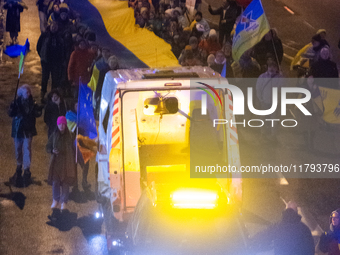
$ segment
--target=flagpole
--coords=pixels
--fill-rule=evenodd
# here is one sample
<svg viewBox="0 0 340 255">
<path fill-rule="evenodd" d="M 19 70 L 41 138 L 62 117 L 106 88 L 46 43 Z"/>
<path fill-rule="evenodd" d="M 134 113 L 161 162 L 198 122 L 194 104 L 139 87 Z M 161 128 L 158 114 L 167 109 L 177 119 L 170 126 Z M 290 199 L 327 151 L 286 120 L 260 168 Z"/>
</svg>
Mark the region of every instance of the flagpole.
<svg viewBox="0 0 340 255">
<path fill-rule="evenodd" d="M 18 88 L 20 81 L 21 74 L 23 70 L 24 60 L 25 62 L 25 58 L 24 56 L 22 62 L 21 66 L 22 65 L 20 69 L 20 62 L 19 65 L 19 72 L 17 82 L 15 93 L 14 97 L 14 101 L 16 101 L 17 94 Z"/>
<path fill-rule="evenodd" d="M 20 74 L 17 81 L 17 83 L 14 97 L 14 103 L 16 101 L 17 93 L 20 80 Z"/>
<path fill-rule="evenodd" d="M 14 103 L 16 100 L 18 88 L 20 81 L 21 74 L 23 73 L 24 64 L 25 60 L 25 58 L 29 50 L 30 45 L 28 39 L 29 38 L 27 38 L 23 49 L 20 54 L 19 69 L 19 71 L 17 83 L 14 98 Z"/>
<path fill-rule="evenodd" d="M 77 138 L 78 134 L 79 118 L 79 99 L 80 91 L 81 81 L 81 77 L 79 77 L 79 81 L 78 85 L 79 83 L 78 92 L 78 96 L 77 111 L 77 118 L 76 133 L 76 163 L 79 163 L 77 162 L 78 154 L 78 145 Z"/>
<path fill-rule="evenodd" d="M 275 46 L 274 42 L 273 33 L 272 29 L 270 29 L 271 37 L 272 44 L 274 51 L 276 60 L 280 73 L 282 72 L 282 71 L 279 61 L 277 52 Z"/>
</svg>

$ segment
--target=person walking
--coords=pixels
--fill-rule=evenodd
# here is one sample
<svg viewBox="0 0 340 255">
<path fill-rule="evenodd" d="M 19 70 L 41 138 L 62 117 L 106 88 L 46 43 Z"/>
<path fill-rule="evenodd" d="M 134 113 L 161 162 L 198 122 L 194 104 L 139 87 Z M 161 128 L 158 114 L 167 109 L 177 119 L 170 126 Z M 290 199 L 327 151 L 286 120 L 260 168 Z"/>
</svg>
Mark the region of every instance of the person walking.
<svg viewBox="0 0 340 255">
<path fill-rule="evenodd" d="M 4 1 L 6 2 L 3 7 L 3 8 L 7 10 L 6 21 L 6 31 L 10 33 L 11 43 L 10 42 L 11 45 L 16 44 L 18 44 L 18 34 L 20 31 L 20 17 L 21 11 L 22 13 L 24 9 L 28 9 L 24 2 L 15 0 L 10 0 L 8 1 Z"/>
<path fill-rule="evenodd" d="M 339 243 L 340 239 L 340 219 L 339 208 L 331 213 L 329 221 L 330 221 L 330 226 L 329 231 L 326 232 L 321 235 L 320 238 L 319 242 L 317 246 L 320 251 L 329 255 L 340 255 Z"/>
<path fill-rule="evenodd" d="M 83 129 L 78 127 L 78 131 L 76 130 L 77 128 L 77 123 L 78 119 L 77 115 L 78 107 L 78 102 L 73 102 L 72 105 L 71 110 L 69 110 L 66 114 L 67 126 L 70 133 L 71 131 L 73 138 L 77 139 L 76 135 L 84 135 L 84 131 Z M 82 170 L 82 187 L 84 191 L 89 190 L 91 186 L 88 182 L 89 161 L 85 162 L 85 161 L 82 154 L 77 145 L 77 141 L 73 142 L 75 149 L 76 150 L 77 150 L 76 156 L 77 158 L 77 162 L 80 166 Z M 78 182 L 77 180 L 73 187 L 73 192 L 74 192 L 78 193 L 79 191 Z"/>
<path fill-rule="evenodd" d="M 92 52 L 89 48 L 88 44 L 85 39 L 81 39 L 78 43 L 78 45 L 71 55 L 68 65 L 68 79 L 73 89 L 74 94 L 74 98 L 78 97 L 79 84 L 85 84 L 89 83 L 91 76 L 91 67 L 93 62 L 96 57 L 96 53 Z"/>
<path fill-rule="evenodd" d="M 315 250 L 314 245 L 314 241 L 311 232 L 307 226 L 301 221 L 301 217 L 298 213 L 297 207 L 296 203 L 292 202 L 288 202 L 286 209 L 282 213 L 282 218 L 280 222 L 259 233 L 252 238 L 250 247 L 253 252 L 258 252 L 259 247 L 262 251 L 269 250 L 273 243 L 274 253 L 276 255 L 314 255 Z"/>
<path fill-rule="evenodd" d="M 13 118 L 12 125 L 12 132 L 11 136 L 14 138 L 16 159 L 17 165 L 15 174 L 10 178 L 10 182 L 14 185 L 19 186 L 23 182 L 24 185 L 29 185 L 31 178 L 31 173 L 30 169 L 31 165 L 31 146 L 33 137 L 37 135 L 36 126 L 36 118 L 41 116 L 42 112 L 42 107 L 38 106 L 33 99 L 29 85 L 25 84 L 20 87 L 17 92 L 17 98 L 11 103 L 8 115 Z M 22 167 L 24 167 L 24 174 L 22 178 Z"/>
<path fill-rule="evenodd" d="M 50 137 L 57 128 L 57 120 L 59 116 L 65 116 L 66 114 L 67 109 L 65 101 L 62 99 L 60 94 L 57 90 L 53 90 L 49 93 L 48 97 L 48 101 L 46 107 L 45 106 L 44 121 L 48 127 L 48 137 Z"/>
<path fill-rule="evenodd" d="M 49 78 L 51 73 L 52 83 L 52 89 L 55 89 L 61 86 L 61 79 L 63 70 L 62 65 L 66 57 L 65 52 L 64 42 L 59 33 L 58 32 L 58 25 L 56 22 L 52 22 L 52 24 L 48 27 L 46 32 L 42 33 L 38 40 L 37 47 L 37 51 L 41 59 L 42 74 L 41 83 L 41 102 L 45 104 L 45 95 L 47 91 L 47 87 Z"/>
<path fill-rule="evenodd" d="M 50 163 L 48 177 L 48 182 L 52 187 L 53 202 L 51 206 L 52 209 L 59 207 L 59 203 L 61 203 L 61 210 L 66 210 L 69 194 L 69 187 L 74 185 L 77 180 L 77 173 L 76 169 L 75 156 L 72 136 L 67 127 L 67 121 L 64 116 L 60 116 L 57 120 L 57 124 L 58 128 L 50 137 L 46 146 L 46 151 L 51 154 L 51 158 Z"/>
<path fill-rule="evenodd" d="M 261 110 L 268 110 L 272 108 L 273 102 L 273 89 L 277 88 L 277 99 L 279 96 L 280 88 L 284 86 L 283 80 L 283 76 L 280 72 L 276 61 L 269 59 L 267 62 L 267 71 L 259 76 L 258 80 L 257 78 L 256 89 L 257 97 L 259 101 L 261 106 Z M 262 134 L 262 138 L 266 139 L 270 142 L 277 143 L 277 133 L 278 127 L 274 123 L 273 126 L 266 125 L 261 128 Z M 265 118 L 272 119 L 278 119 L 279 110 L 277 109 L 272 113 L 265 116 Z"/>
</svg>

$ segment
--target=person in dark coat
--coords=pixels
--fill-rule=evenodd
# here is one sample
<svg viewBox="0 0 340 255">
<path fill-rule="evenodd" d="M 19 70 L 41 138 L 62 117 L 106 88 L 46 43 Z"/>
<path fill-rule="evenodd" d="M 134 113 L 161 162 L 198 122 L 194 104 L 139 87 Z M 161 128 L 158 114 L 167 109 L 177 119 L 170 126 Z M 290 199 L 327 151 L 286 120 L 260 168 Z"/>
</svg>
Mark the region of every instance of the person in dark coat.
<svg viewBox="0 0 340 255">
<path fill-rule="evenodd" d="M 47 91 L 47 87 L 50 74 L 52 78 L 52 89 L 60 88 L 63 68 L 63 63 L 66 57 L 65 52 L 65 47 L 64 42 L 62 38 L 58 32 L 58 25 L 55 21 L 48 27 L 46 32 L 41 34 L 38 41 L 37 46 L 37 51 L 41 59 L 42 72 L 41 89 L 41 99 L 44 103 L 44 97 Z"/>
<path fill-rule="evenodd" d="M 18 44 L 18 39 L 17 41 L 18 34 L 20 31 L 20 13 L 23 12 L 24 8 L 27 9 L 27 7 L 22 1 L 10 0 L 4 4 L 3 9 L 7 9 L 6 24 L 6 31 L 10 33 L 11 43 L 11 45 L 16 44 Z"/>
<path fill-rule="evenodd" d="M 311 65 L 311 74 L 316 79 L 315 81 L 318 86 L 329 87 L 327 88 L 338 89 L 339 87 L 339 83 L 338 81 L 339 75 L 337 67 L 337 64 L 330 59 L 330 52 L 328 47 L 327 46 L 323 48 L 322 48 L 320 52 L 320 54 L 318 60 Z M 337 78 L 335 79 L 319 79 L 317 78 Z"/>
<path fill-rule="evenodd" d="M 232 78 L 234 77 L 233 72 L 231 66 L 231 61 L 227 62 L 227 59 L 226 59 L 224 54 L 223 51 L 217 51 L 216 56 L 214 62 L 210 67 L 215 71 L 221 74 L 223 73 L 223 68 L 226 68 L 225 73 L 226 76 L 224 76 L 228 78 Z"/>
<path fill-rule="evenodd" d="M 226 37 L 226 41 L 230 38 L 230 34 L 233 29 L 236 19 L 240 14 L 241 13 L 241 9 L 240 8 L 235 1 L 225 0 L 224 0 L 222 6 L 215 10 L 212 9 L 210 5 L 208 5 L 208 9 L 211 15 L 220 15 L 219 28 L 219 41 L 220 45 L 223 45 L 224 38 Z"/>
<path fill-rule="evenodd" d="M 256 60 L 261 66 L 263 71 L 267 68 L 265 66 L 268 59 L 269 58 L 271 58 L 278 62 L 280 66 L 283 58 L 283 46 L 281 40 L 278 38 L 277 33 L 275 29 L 271 29 L 263 38 L 254 48 L 254 57 Z"/>
<path fill-rule="evenodd" d="M 37 0 L 36 4 L 38 8 L 40 24 L 40 29 L 41 33 L 45 32 L 47 27 L 47 10 L 49 5 L 51 1 L 52 0 Z"/>
<path fill-rule="evenodd" d="M 69 187 L 74 185 L 77 180 L 77 175 L 75 159 L 75 155 L 73 143 L 73 138 L 67 127 L 67 121 L 64 116 L 60 116 L 57 120 L 57 124 L 58 128 L 50 137 L 46 146 L 46 151 L 52 155 L 51 157 L 49 170 L 48 177 L 48 183 L 52 186 L 53 202 L 51 206 L 51 209 L 58 208 L 60 201 L 61 205 L 61 210 L 65 210 L 67 205 L 69 194 Z M 61 188 L 61 194 L 59 193 Z"/>
<path fill-rule="evenodd" d="M 49 137 L 54 133 L 57 128 L 57 120 L 59 116 L 65 116 L 66 114 L 67 109 L 65 101 L 62 99 L 60 94 L 57 90 L 53 90 L 49 93 L 48 98 L 48 102 L 45 108 L 44 118 L 44 122 L 47 124 L 48 128 L 48 137 Z"/>
<path fill-rule="evenodd" d="M 340 251 L 338 243 L 340 238 L 340 218 L 339 209 L 336 209 L 338 210 L 332 212 L 330 216 L 330 227 L 329 231 L 326 232 L 321 235 L 320 238 L 318 245 L 318 248 L 321 252 L 326 253 L 329 255 L 340 255 Z"/>
<path fill-rule="evenodd" d="M 260 247 L 265 249 L 262 250 L 270 250 L 272 243 L 274 248 L 274 255 L 314 255 L 315 251 L 314 245 L 314 241 L 311 233 L 309 229 L 305 224 L 301 222 L 301 217 L 297 211 L 297 205 L 293 202 L 289 202 L 286 209 L 282 213 L 282 218 L 280 222 L 270 227 L 264 231 L 257 234 L 252 240 L 251 250 L 257 253 L 256 247 L 259 248 Z"/>
<path fill-rule="evenodd" d="M 17 99 L 11 103 L 8 115 L 13 118 L 12 125 L 12 132 L 11 136 L 14 138 L 15 148 L 15 152 L 17 164 L 16 173 L 10 178 L 10 182 L 15 185 L 19 185 L 24 180 L 24 184 L 28 184 L 30 180 L 31 176 L 30 165 L 31 167 L 31 145 L 33 137 L 37 135 L 36 124 L 36 118 L 41 116 L 42 112 L 42 108 L 35 103 L 31 94 L 31 90 L 29 85 L 25 84 L 18 89 L 17 95 Z M 22 180 L 22 167 L 24 167 L 24 174 Z"/>
</svg>

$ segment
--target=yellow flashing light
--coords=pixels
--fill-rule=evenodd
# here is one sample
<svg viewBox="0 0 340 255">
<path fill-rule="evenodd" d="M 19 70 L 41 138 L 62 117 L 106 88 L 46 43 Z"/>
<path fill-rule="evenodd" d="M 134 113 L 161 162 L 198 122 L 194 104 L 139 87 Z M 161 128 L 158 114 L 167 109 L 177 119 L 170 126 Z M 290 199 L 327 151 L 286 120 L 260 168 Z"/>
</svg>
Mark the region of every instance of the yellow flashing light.
<svg viewBox="0 0 340 255">
<path fill-rule="evenodd" d="M 177 208 L 186 209 L 214 209 L 217 205 L 218 195 L 216 192 L 212 191 L 196 189 L 188 189 L 184 190 L 180 190 L 176 191 L 171 194 L 171 198 L 173 207 Z"/>
</svg>

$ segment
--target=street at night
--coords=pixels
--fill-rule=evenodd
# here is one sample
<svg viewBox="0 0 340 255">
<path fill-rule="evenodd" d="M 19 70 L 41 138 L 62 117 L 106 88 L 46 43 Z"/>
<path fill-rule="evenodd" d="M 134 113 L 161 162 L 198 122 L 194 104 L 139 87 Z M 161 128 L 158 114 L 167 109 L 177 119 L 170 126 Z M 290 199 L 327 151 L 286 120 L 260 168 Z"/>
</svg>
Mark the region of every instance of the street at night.
<svg viewBox="0 0 340 255">
<path fill-rule="evenodd" d="M 48 182 L 50 158 L 50 154 L 45 151 L 48 140 L 48 128 L 44 120 L 44 112 L 36 120 L 37 135 L 32 140 L 31 184 L 18 187 L 9 181 L 16 169 L 15 145 L 11 136 L 12 119 L 7 113 L 16 92 L 20 56 L 13 59 L 2 53 L 0 61 L 0 207 L 0 254 L 9 255 L 53 254 L 76 255 L 105 255 L 109 253 L 107 241 L 108 234 L 96 191 L 98 184 L 95 170 L 96 156 L 90 160 L 88 178 L 89 188 L 82 188 L 82 168 L 77 165 L 79 191 L 71 188 L 66 210 L 61 211 L 57 221 L 51 207 L 52 199 L 52 189 Z M 303 223 L 307 225 L 314 240 L 315 254 L 325 254 L 316 247 L 322 233 L 329 230 L 330 214 L 340 207 L 340 175 L 336 178 L 308 178 L 304 175 L 291 178 L 283 173 L 274 173 L 274 178 L 242 178 L 242 204 L 238 212 L 241 225 L 236 227 L 230 222 L 211 221 L 221 233 L 228 233 L 235 246 L 242 237 L 245 244 L 270 225 L 280 221 L 282 213 L 289 201 L 295 201 Z M 313 121 L 293 111 L 289 111 L 287 119 L 298 119 L 299 124 L 297 128 L 280 128 L 275 135 L 275 144 L 265 140 L 260 128 L 253 128 L 237 125 L 240 166 L 281 166 L 310 167 L 320 164 L 326 166 L 340 166 L 340 147 L 339 124 Z M 326 29 L 332 59 L 339 68 L 340 58 L 340 49 L 338 48 L 340 25 L 336 20 L 340 11 L 340 2 L 328 0 L 262 0 L 264 10 L 271 28 L 276 28 L 278 36 L 282 42 L 284 54 L 280 68 L 285 78 L 297 77 L 296 71 L 290 70 L 290 63 L 301 48 L 308 44 L 319 29 Z M 161 91 L 150 81 L 150 87 L 155 86 L 154 90 L 135 85 L 134 90 L 140 93 L 139 97 L 123 93 L 128 106 L 122 112 L 122 116 L 128 116 L 124 128 L 131 132 L 138 130 L 132 135 L 126 135 L 126 152 L 122 154 L 128 161 L 126 168 L 138 165 L 146 171 L 158 172 L 151 167 L 168 164 L 158 163 L 164 158 L 154 156 L 163 153 L 169 158 L 179 156 L 174 160 L 177 168 L 188 163 L 180 157 L 187 148 L 181 147 L 175 148 L 182 153 L 174 153 L 158 144 L 147 144 L 151 139 L 169 141 L 176 137 L 171 125 L 174 121 L 167 115 L 172 111 L 164 108 L 162 95 L 155 104 L 141 98 L 144 92 L 149 100 L 150 95 L 170 91 L 179 98 L 184 95 L 190 84 L 182 85 L 183 91 L 172 88 L 182 81 L 171 82 Z M 173 60 L 177 63 L 175 56 L 157 51 L 154 59 L 149 62 L 144 60 L 151 54 L 140 49 L 141 54 L 124 50 L 124 43 L 112 39 L 104 28 L 111 29 L 105 18 L 100 19 L 100 10 L 111 8 L 108 0 L 65 0 L 71 9 L 80 14 L 83 21 L 97 35 L 96 43 L 117 56 L 120 67 L 131 71 L 117 72 L 120 76 L 110 76 L 102 77 L 103 89 L 102 102 L 98 108 L 110 108 L 116 100 L 112 91 L 105 87 L 108 81 L 121 79 L 129 82 L 140 75 L 137 70 L 134 74 L 133 69 L 143 67 L 158 67 L 157 64 Z M 27 37 L 31 47 L 25 59 L 24 70 L 18 85 L 30 84 L 33 98 L 41 106 L 41 82 L 42 74 L 41 61 L 36 48 L 41 33 L 38 10 L 35 0 L 24 0 L 27 7 L 21 14 L 21 30 L 18 37 L 18 44 L 23 46 Z M 238 254 L 227 247 L 220 253 L 216 252 L 207 232 L 206 236 L 179 241 L 174 248 L 166 246 L 165 254 Z M 184 125 L 193 117 L 184 111 L 191 106 L 190 102 L 182 103 L 177 103 L 176 129 L 184 138 L 190 130 Z M 219 15 L 211 15 L 208 11 L 208 5 L 215 9 L 222 4 L 222 0 L 203 0 L 201 7 L 202 15 L 209 23 L 211 28 L 219 29 Z M 125 185 L 133 190 L 144 187 L 142 176 L 137 178 L 132 174 L 120 178 L 131 178 L 131 182 Z M 192 223 L 204 226 L 208 223 L 195 218 L 182 223 L 181 234 L 189 235 L 191 229 L 184 229 Z M 147 115 L 147 107 L 155 110 L 151 115 L 161 112 L 159 120 L 154 119 L 149 130 L 143 114 Z M 134 201 L 134 206 L 124 205 L 126 210 L 136 207 L 143 209 L 143 201 L 136 203 L 134 194 L 146 194 L 139 191 L 130 195 L 124 194 L 126 201 Z M 303 127 L 313 125 L 313 135 L 311 143 L 306 142 L 306 134 Z M 241 250 L 239 254 L 275 254 L 273 250 L 256 252 Z M 110 148 L 114 148 L 114 130 L 109 129 L 108 138 Z M 142 249 L 130 250 L 120 254 L 149 254 Z M 10 34 L 5 32 L 4 45 L 10 46 Z M 242 234 L 230 234 L 224 227 L 234 231 L 240 227 Z M 130 34 L 130 44 L 138 48 L 138 42 L 132 42 L 134 36 Z M 135 221 L 128 226 L 133 229 L 141 227 Z M 115 167 L 120 163 L 108 162 L 106 167 Z M 113 172 L 109 170 L 109 183 L 113 183 Z M 202 77 L 215 79 L 216 72 Z M 117 210 L 114 203 L 112 212 L 122 217 Z M 209 251 L 202 252 L 199 247 L 203 244 Z M 105 113 L 101 112 L 98 119 L 103 122 Z M 184 245 L 191 240 L 192 250 Z M 46 96 L 52 87 L 49 80 Z M 114 100 L 105 102 L 105 107 L 103 101 L 112 96 Z M 155 74 L 142 72 L 142 77 Z M 136 108 L 140 103 L 144 108 L 140 111 Z M 136 149 L 137 160 L 131 158 Z M 164 133 L 159 131 L 162 123 L 164 127 Z M 114 192 L 111 198 L 120 195 Z M 114 126 L 114 119 L 108 122 Z M 2 10 L 5 18 L 7 10 Z M 136 142 L 127 143 L 135 138 Z M 147 160 L 153 160 L 149 166 Z"/>
</svg>

